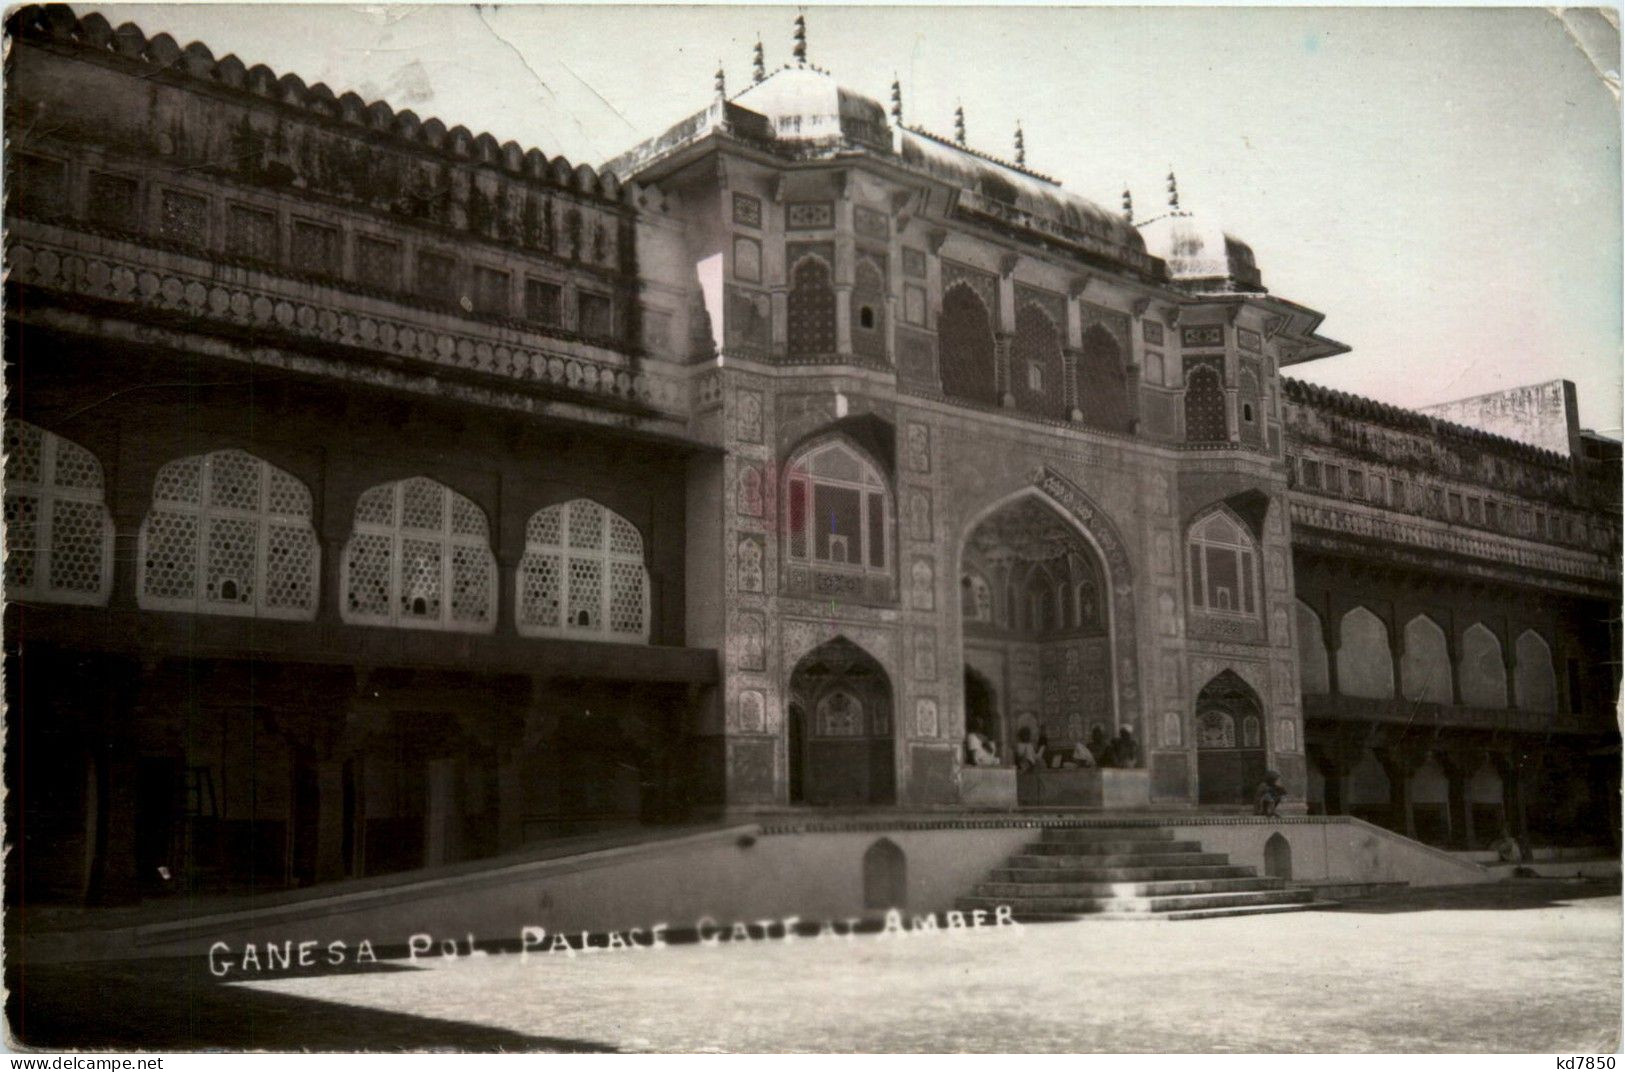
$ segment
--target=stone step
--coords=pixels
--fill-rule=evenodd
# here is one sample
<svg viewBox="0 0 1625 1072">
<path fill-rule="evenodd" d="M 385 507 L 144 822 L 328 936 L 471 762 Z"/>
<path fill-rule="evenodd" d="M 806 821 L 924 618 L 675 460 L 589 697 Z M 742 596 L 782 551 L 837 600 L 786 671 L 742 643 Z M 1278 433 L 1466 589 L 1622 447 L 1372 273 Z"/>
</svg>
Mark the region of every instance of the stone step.
<svg viewBox="0 0 1625 1072">
<path fill-rule="evenodd" d="M 1174 912 L 1272 904 L 1311 903 L 1314 895 L 1308 890 L 1273 889 L 1257 891 L 1138 897 L 1024 897 L 993 898 L 974 896 L 958 899 L 957 908 L 973 910 L 978 908 L 990 910 L 1006 905 L 1019 918 L 1025 913 L 1075 913 L 1082 914 L 1149 913 L 1162 914 Z"/>
<path fill-rule="evenodd" d="M 1028 846 L 1024 852 L 1009 858 L 1008 867 L 1061 867 L 1084 868 L 1109 867 L 1171 867 L 1212 865 L 1223 866 L 1229 863 L 1228 855 L 1223 853 L 1177 852 L 1164 854 L 1145 853 L 1081 854 L 1077 853 L 1033 852 L 1034 846 Z M 1047 848 L 1074 848 L 1077 846 L 1049 846 Z M 1048 863 L 1036 863 L 1032 861 L 1055 861 Z"/>
<path fill-rule="evenodd" d="M 1105 883 L 1240 878 L 1256 877 L 1256 870 L 1251 866 L 1225 865 L 1126 867 L 1062 866 L 1051 862 L 1067 859 L 1059 857 L 1015 857 L 1010 861 L 1013 866 L 994 870 L 988 880 L 1000 882 L 1086 882 Z"/>
<path fill-rule="evenodd" d="M 1277 878 L 1234 877 L 1230 878 L 1136 882 L 1012 882 L 990 881 L 979 884 L 974 891 L 974 896 L 991 898 L 1008 897 L 1027 898 L 1057 896 L 1109 898 L 1114 897 L 1147 897 L 1196 894 L 1277 890 L 1285 888 L 1285 880 Z"/>
<path fill-rule="evenodd" d="M 1041 833 L 1041 840 L 1047 842 L 1101 842 L 1124 841 L 1141 842 L 1156 841 L 1165 843 L 1174 840 L 1173 829 L 1157 828 L 1062 828 L 1045 827 Z"/>
<path fill-rule="evenodd" d="M 1167 913 L 1165 918 L 1171 921 L 1181 921 L 1320 910 L 1334 905 L 1338 902 L 1314 901 L 1192 910 Z"/>
<path fill-rule="evenodd" d="M 1192 840 L 1179 841 L 1171 840 L 1112 840 L 1093 841 L 1042 841 L 1028 844 L 1023 848 L 1024 853 L 1053 854 L 1101 855 L 1195 853 L 1201 851 L 1201 842 Z"/>
</svg>

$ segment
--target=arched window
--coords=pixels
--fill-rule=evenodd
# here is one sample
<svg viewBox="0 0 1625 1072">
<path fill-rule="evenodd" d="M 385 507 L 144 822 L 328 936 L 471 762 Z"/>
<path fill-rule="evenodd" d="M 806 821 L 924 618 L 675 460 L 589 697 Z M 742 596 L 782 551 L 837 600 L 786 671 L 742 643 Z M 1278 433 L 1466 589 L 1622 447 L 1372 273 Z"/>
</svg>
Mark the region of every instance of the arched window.
<svg viewBox="0 0 1625 1072">
<path fill-rule="evenodd" d="M 1209 365 L 1200 365 L 1191 370 L 1186 379 L 1185 410 L 1185 426 L 1187 442 L 1223 442 L 1228 440 L 1228 429 L 1226 415 L 1226 401 L 1219 373 Z"/>
<path fill-rule="evenodd" d="M 992 322 L 989 311 L 969 285 L 954 285 L 946 289 L 938 325 L 938 333 L 942 387 L 945 395 L 988 404 L 997 404 L 999 400 L 996 379 Z"/>
<path fill-rule="evenodd" d="M 861 701 L 849 691 L 837 689 L 828 693 L 818 702 L 816 725 L 818 737 L 859 737 L 867 735 L 864 707 Z"/>
<path fill-rule="evenodd" d="M 1261 726 L 1260 719 L 1255 715 L 1248 715 L 1243 719 L 1242 734 L 1242 746 L 1246 748 L 1262 748 L 1261 737 Z"/>
<path fill-rule="evenodd" d="M 787 313 L 788 346 L 791 356 L 813 356 L 834 354 L 836 350 L 836 302 L 830 266 L 823 258 L 809 253 L 797 262 L 792 271 Z"/>
<path fill-rule="evenodd" d="M 415 628 L 485 632 L 494 629 L 496 613 L 496 564 L 489 546 L 489 526 L 485 512 L 468 499 L 432 479 L 416 477 L 371 488 L 361 495 L 355 508 L 353 530 L 344 548 L 341 617 L 348 622 Z"/>
<path fill-rule="evenodd" d="M 1257 592 L 1256 553 L 1252 539 L 1243 526 L 1226 511 L 1218 509 L 1192 526 L 1188 543 L 1190 600 L 1194 608 L 1211 613 L 1255 617 L 1259 614 Z"/>
<path fill-rule="evenodd" d="M 826 441 L 800 454 L 788 468 L 784 511 L 788 559 L 838 571 L 887 573 L 890 515 L 888 488 L 875 466 L 840 439 Z"/>
<path fill-rule="evenodd" d="M 1460 677 L 1461 701 L 1464 705 L 1487 708 L 1503 708 L 1507 706 L 1506 669 L 1500 644 L 1494 633 L 1481 623 L 1474 623 L 1462 636 L 1460 659 Z"/>
<path fill-rule="evenodd" d="M 649 588 L 642 537 L 635 525 L 590 499 L 579 499 L 535 512 L 526 525 L 526 549 L 517 572 L 517 630 L 524 636 L 561 636 L 633 643 L 647 642 L 650 633 Z"/>
<path fill-rule="evenodd" d="M 1063 420 L 1069 413 L 1065 397 L 1061 336 L 1057 326 L 1044 311 L 1031 303 L 1021 303 L 1016 310 L 1015 331 L 1011 356 L 1011 373 L 1012 391 L 1018 407 L 1028 412 Z"/>
<path fill-rule="evenodd" d="M 307 487 L 293 476 L 241 450 L 228 450 L 174 460 L 157 471 L 151 506 L 139 533 L 138 604 L 147 609 L 308 620 L 315 617 L 319 579 L 319 550 L 312 522 L 312 497 Z"/>
<path fill-rule="evenodd" d="M 851 313 L 852 345 L 856 353 L 882 360 L 886 360 L 886 285 L 883 271 L 872 257 L 864 256 L 857 261 L 854 285 L 851 295 Z"/>
<path fill-rule="evenodd" d="M 1261 393 L 1258 377 L 1249 370 L 1243 370 L 1238 378 L 1240 429 L 1241 438 L 1249 442 L 1261 442 L 1263 438 L 1263 423 L 1259 411 Z"/>
<path fill-rule="evenodd" d="M 1232 749 L 1236 747 L 1236 731 L 1234 719 L 1230 714 L 1215 709 L 1199 713 L 1196 720 L 1197 745 L 1199 749 Z"/>
<path fill-rule="evenodd" d="M 961 579 L 961 605 L 962 617 L 967 620 L 985 623 L 991 623 L 993 619 L 992 598 L 991 590 L 986 580 L 979 573 L 967 572 Z"/>
<path fill-rule="evenodd" d="M 1296 607 L 1300 687 L 1303 694 L 1324 694 L 1330 692 L 1328 658 L 1324 642 L 1321 620 L 1314 610 L 1299 600 Z"/>
<path fill-rule="evenodd" d="M 1452 676 L 1445 634 L 1438 624 L 1425 615 L 1417 615 L 1406 624 L 1404 634 L 1405 649 L 1401 662 L 1401 688 L 1406 699 L 1444 704 L 1453 704 Z"/>
<path fill-rule="evenodd" d="M 1115 431 L 1128 431 L 1131 414 L 1128 399 L 1128 381 L 1122 348 L 1109 331 L 1095 323 L 1084 333 L 1078 368 L 1078 404 L 1084 420 L 1088 425 Z"/>
<path fill-rule="evenodd" d="M 1550 650 L 1544 639 L 1533 630 L 1526 630 L 1517 639 L 1515 646 L 1515 689 L 1517 706 L 1521 709 L 1543 712 L 1555 712 L 1557 708 L 1557 694 L 1554 664 Z"/>
<path fill-rule="evenodd" d="M 1097 583 L 1092 576 L 1085 576 L 1082 580 L 1078 581 L 1074 589 L 1076 624 L 1083 629 L 1089 629 L 1100 625 L 1100 601 Z"/>
<path fill-rule="evenodd" d="M 1350 696 L 1380 699 L 1394 697 L 1394 670 L 1387 628 L 1383 621 L 1366 607 L 1354 607 L 1342 617 L 1337 651 L 1339 693 Z"/>
<path fill-rule="evenodd" d="M 87 449 L 26 422 L 9 418 L 4 424 L 6 462 L 4 500 L 5 544 L 5 599 L 105 605 L 111 589 L 113 527 L 104 503 L 104 477 L 100 463 Z"/>
</svg>

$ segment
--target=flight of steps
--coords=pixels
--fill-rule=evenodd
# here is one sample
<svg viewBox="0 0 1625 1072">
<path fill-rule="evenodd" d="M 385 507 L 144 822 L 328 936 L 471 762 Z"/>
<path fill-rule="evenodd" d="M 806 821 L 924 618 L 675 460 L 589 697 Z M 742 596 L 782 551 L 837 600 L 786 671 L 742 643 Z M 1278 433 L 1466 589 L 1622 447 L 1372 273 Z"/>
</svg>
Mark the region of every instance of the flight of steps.
<svg viewBox="0 0 1625 1072">
<path fill-rule="evenodd" d="M 1313 906 L 1312 890 L 1287 887 L 1285 879 L 1260 877 L 1252 867 L 1231 865 L 1226 854 L 1203 852 L 1199 841 L 1175 840 L 1173 830 L 1153 827 L 1099 828 L 1045 828 L 1038 841 L 1029 844 L 957 904 L 962 909 L 991 909 L 1008 904 L 1017 920 L 1034 922 L 1072 919 L 1090 916 L 1183 920 L 1301 910 Z"/>
</svg>

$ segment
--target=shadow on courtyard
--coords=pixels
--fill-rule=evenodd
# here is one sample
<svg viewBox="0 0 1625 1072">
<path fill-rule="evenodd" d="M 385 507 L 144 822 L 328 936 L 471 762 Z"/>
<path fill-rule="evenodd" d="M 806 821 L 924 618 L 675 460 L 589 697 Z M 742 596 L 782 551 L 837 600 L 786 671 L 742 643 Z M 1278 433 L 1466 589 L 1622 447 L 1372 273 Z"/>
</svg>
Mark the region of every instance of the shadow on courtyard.
<svg viewBox="0 0 1625 1072">
<path fill-rule="evenodd" d="M 613 1047 L 586 1040 L 536 1035 L 425 1016 L 405 1014 L 230 985 L 210 976 L 206 961 L 140 961 L 8 968 L 6 1011 L 8 1044 L 17 1049 L 151 1051 L 407 1051 L 428 1049 L 482 1052 L 615 1052 Z M 363 985 L 365 975 L 417 970 L 386 963 L 331 974 L 355 974 Z"/>
<path fill-rule="evenodd" d="M 1331 912 L 1380 914 L 1444 910 L 1457 911 L 1487 910 L 1499 911 L 1548 908 L 1584 900 L 1622 896 L 1620 879 L 1592 879 L 1514 878 L 1478 885 L 1408 889 L 1343 903 L 1322 910 Z"/>
</svg>

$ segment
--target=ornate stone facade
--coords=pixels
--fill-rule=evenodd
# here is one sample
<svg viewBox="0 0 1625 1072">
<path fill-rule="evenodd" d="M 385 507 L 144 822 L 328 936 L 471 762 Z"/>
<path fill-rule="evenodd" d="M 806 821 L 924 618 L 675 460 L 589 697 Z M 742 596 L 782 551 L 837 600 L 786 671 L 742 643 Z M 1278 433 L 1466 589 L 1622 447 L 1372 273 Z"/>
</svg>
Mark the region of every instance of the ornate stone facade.
<svg viewBox="0 0 1625 1072">
<path fill-rule="evenodd" d="M 1473 841 L 1473 812 L 1519 823 L 1514 792 L 1567 793 L 1578 816 L 1614 787 L 1586 758 L 1615 746 L 1616 638 L 1604 623 L 1619 586 L 1618 460 L 1558 456 L 1283 378 L 1281 368 L 1341 352 L 1312 311 L 1270 295 L 1246 245 L 1228 238 L 1223 256 L 1173 257 L 1167 235 L 1188 213 L 1131 223 L 1035 173 L 898 122 L 815 67 L 787 67 L 593 171 L 236 62 L 56 8 L 17 11 L 7 116 L 17 174 L 8 211 L 8 524 L 41 548 L 8 561 L 8 583 L 32 602 L 7 609 L 7 655 L 65 668 L 95 663 L 107 684 L 24 696 L 19 734 L 61 784 L 108 786 L 67 806 L 41 796 L 13 805 L 64 847 L 33 881 L 53 895 L 128 888 L 149 861 L 129 826 L 108 828 L 107 795 L 134 791 L 136 754 L 152 779 L 234 780 L 248 761 L 234 742 L 269 726 L 282 802 L 249 819 L 236 795 L 184 822 L 228 848 L 185 867 L 236 867 L 273 840 L 285 882 L 347 877 L 480 855 L 587 826 L 811 803 L 955 805 L 968 728 L 1012 751 L 1024 730 L 1063 753 L 1092 735 L 1132 737 L 1145 805 L 1240 807 L 1266 767 L 1282 772 L 1292 809 L 1350 810 L 1436 840 Z M 162 465 L 237 450 L 306 489 L 309 510 L 172 511 L 194 555 L 140 550 Z M 1396 668 L 1417 615 L 1434 624 L 1454 692 L 1365 696 L 1384 633 Z M 443 532 L 363 520 L 370 488 L 449 488 Z M 299 614 L 258 613 L 257 592 L 283 575 L 266 557 L 303 525 Z M 144 604 L 139 579 L 163 568 L 191 604 Z M 1449 807 L 1411 798 L 1445 769 Z M 581 531 L 546 511 L 585 499 Z M 375 561 L 350 553 L 352 532 L 376 538 Z M 479 628 L 450 628 L 476 602 Z"/>
</svg>

